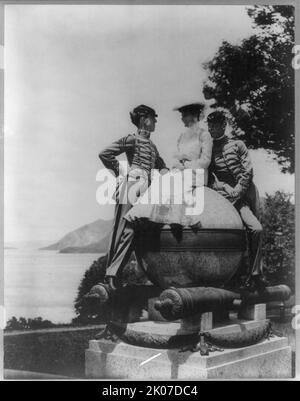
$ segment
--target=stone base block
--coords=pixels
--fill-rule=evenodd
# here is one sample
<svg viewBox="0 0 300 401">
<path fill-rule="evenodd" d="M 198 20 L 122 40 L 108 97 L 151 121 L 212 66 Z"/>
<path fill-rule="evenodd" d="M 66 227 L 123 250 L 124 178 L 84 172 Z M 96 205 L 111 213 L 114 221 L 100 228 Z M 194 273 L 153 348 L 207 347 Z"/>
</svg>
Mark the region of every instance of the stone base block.
<svg viewBox="0 0 300 401">
<path fill-rule="evenodd" d="M 193 353 L 189 351 L 181 352 L 177 349 L 173 350 L 148 348 L 130 345 L 122 342 L 116 343 L 105 340 L 92 340 L 89 344 L 89 348 L 86 352 L 86 377 L 94 379 L 124 379 L 147 380 L 165 380 L 169 379 L 188 380 L 213 379 L 276 378 L 291 378 L 291 349 L 288 345 L 287 338 L 273 337 L 257 344 L 237 349 L 227 349 L 210 353 L 209 356 L 201 356 L 199 352 Z"/>
<path fill-rule="evenodd" d="M 242 306 L 239 312 L 239 317 L 243 319 L 256 320 L 261 320 L 266 319 L 266 304 L 256 304 L 252 305 L 248 305 Z"/>
</svg>

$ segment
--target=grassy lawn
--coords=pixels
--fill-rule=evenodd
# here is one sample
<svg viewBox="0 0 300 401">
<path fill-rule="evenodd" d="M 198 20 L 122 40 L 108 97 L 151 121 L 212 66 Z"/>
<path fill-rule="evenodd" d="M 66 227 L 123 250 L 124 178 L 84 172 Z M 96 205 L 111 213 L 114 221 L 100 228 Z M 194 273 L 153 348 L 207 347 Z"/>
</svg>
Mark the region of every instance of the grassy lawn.
<svg viewBox="0 0 300 401">
<path fill-rule="evenodd" d="M 96 334 L 101 330 L 99 328 L 87 329 L 83 330 L 53 332 L 29 333 L 18 335 L 11 334 L 4 337 L 4 365 L 5 369 L 23 370 L 27 371 L 48 373 L 57 375 L 82 378 L 85 374 L 85 351 L 88 347 L 89 340 L 94 339 Z"/>
</svg>

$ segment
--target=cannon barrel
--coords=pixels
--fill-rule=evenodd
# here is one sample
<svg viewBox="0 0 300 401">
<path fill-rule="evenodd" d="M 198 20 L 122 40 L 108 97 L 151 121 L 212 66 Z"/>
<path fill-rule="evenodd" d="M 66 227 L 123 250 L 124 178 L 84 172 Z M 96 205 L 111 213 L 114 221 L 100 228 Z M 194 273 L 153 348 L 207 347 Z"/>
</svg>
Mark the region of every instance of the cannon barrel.
<svg viewBox="0 0 300 401">
<path fill-rule="evenodd" d="M 154 305 L 155 309 L 159 311 L 164 318 L 168 320 L 174 320 L 187 317 L 199 313 L 203 313 L 216 310 L 224 309 L 231 309 L 234 300 L 240 297 L 239 294 L 226 290 L 218 288 L 208 287 L 180 288 L 176 288 L 172 287 L 163 291 Z"/>
<path fill-rule="evenodd" d="M 289 287 L 285 285 L 279 285 L 275 286 L 269 286 L 265 288 L 263 292 L 254 291 L 256 292 L 248 292 L 242 295 L 241 300 L 242 304 L 252 305 L 258 303 L 263 303 L 275 301 L 285 301 L 289 299 L 291 295 L 291 291 Z"/>
<path fill-rule="evenodd" d="M 160 295 L 159 300 L 155 302 L 154 306 L 166 320 L 174 320 L 187 317 L 197 313 L 202 313 L 224 309 L 231 310 L 233 306 L 250 305 L 275 301 L 283 301 L 288 300 L 291 294 L 290 288 L 287 285 L 267 286 L 263 292 L 248 292 L 241 295 L 237 293 L 219 288 L 207 287 L 181 288 L 176 288 L 172 287 L 163 291 Z"/>
</svg>

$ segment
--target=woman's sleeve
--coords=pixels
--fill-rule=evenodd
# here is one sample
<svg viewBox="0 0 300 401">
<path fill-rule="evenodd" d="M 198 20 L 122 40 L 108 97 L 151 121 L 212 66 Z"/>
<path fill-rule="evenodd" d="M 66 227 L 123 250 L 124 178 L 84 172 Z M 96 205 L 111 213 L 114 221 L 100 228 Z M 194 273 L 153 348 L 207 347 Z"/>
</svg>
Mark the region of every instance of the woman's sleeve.
<svg viewBox="0 0 300 401">
<path fill-rule="evenodd" d="M 177 141 L 177 150 L 178 151 L 174 152 L 171 164 L 171 168 L 173 169 L 180 168 L 182 169 L 183 167 L 182 163 L 180 161 L 180 154 L 179 147 L 183 134 L 180 134 L 180 135 Z"/>
<path fill-rule="evenodd" d="M 190 161 L 185 162 L 185 168 L 189 168 L 194 169 L 200 168 L 207 169 L 209 166 L 211 161 L 212 151 L 213 141 L 209 133 L 207 132 L 203 132 L 202 135 L 202 142 L 201 146 L 200 155 L 198 159 Z"/>
</svg>

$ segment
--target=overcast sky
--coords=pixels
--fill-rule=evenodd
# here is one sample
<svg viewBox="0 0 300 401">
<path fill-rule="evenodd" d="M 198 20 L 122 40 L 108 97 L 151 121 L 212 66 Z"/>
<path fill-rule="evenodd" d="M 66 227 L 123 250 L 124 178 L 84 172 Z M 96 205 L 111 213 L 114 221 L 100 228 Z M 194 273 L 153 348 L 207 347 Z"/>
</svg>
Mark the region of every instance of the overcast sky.
<svg viewBox="0 0 300 401">
<path fill-rule="evenodd" d="M 96 175 L 101 163 L 98 158 L 99 151 L 111 142 L 134 131 L 134 126 L 130 123 L 129 111 L 137 105 L 143 103 L 155 108 L 159 115 L 156 131 L 152 137 L 164 159 L 169 162 L 176 145 L 176 140 L 182 129 L 179 114 L 171 110 L 175 106 L 202 99 L 201 87 L 206 76 L 201 64 L 212 58 L 223 39 L 235 44 L 252 33 L 251 21 L 242 6 L 166 6 L 38 5 L 6 5 L 5 24 L 5 241 L 57 240 L 67 232 L 99 218 L 111 218 L 113 212 L 96 204 Z M 255 180 L 262 195 L 280 188 L 293 193 L 293 176 L 280 174 L 278 166 L 267 157 L 265 152 L 251 152 L 255 170 Z"/>
</svg>

